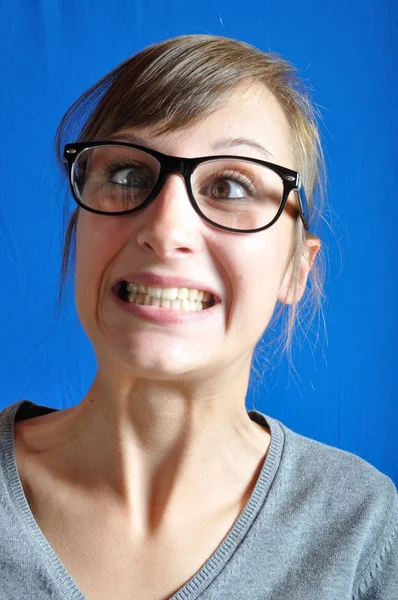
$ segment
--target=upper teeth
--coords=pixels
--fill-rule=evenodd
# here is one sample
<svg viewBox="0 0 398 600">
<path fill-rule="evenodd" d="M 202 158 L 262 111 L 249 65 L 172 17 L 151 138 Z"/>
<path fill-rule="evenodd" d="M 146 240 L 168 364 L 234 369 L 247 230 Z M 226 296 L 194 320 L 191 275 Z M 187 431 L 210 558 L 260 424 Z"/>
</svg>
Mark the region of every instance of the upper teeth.
<svg viewBox="0 0 398 600">
<path fill-rule="evenodd" d="M 182 300 L 186 299 L 191 302 L 199 301 L 202 302 L 209 302 L 212 296 L 209 292 L 196 289 L 181 287 L 183 288 L 168 288 L 152 287 L 136 283 L 126 282 L 127 291 L 134 293 L 145 294 L 153 298 L 169 300 L 175 300 L 177 299 Z"/>
</svg>

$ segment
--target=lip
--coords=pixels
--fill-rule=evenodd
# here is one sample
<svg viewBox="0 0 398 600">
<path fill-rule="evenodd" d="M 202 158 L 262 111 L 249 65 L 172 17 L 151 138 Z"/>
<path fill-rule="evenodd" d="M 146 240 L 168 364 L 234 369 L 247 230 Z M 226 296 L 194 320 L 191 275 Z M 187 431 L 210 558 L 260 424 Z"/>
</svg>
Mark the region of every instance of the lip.
<svg viewBox="0 0 398 600">
<path fill-rule="evenodd" d="M 215 303 L 221 302 L 221 299 L 214 289 L 214 288 L 205 283 L 192 279 L 173 276 L 162 276 L 157 274 L 146 272 L 142 272 L 140 273 L 130 273 L 122 275 L 115 283 L 115 287 L 122 281 L 138 283 L 153 287 L 164 287 L 168 288 L 183 287 L 196 289 L 210 292 L 215 297 Z"/>
</svg>

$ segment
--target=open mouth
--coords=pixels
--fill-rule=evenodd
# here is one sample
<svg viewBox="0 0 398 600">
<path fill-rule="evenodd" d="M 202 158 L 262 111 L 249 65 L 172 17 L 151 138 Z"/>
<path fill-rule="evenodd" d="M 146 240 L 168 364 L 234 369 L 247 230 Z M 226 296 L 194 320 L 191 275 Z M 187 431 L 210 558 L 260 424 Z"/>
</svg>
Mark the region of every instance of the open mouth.
<svg viewBox="0 0 398 600">
<path fill-rule="evenodd" d="M 181 310 L 187 312 L 192 312 L 205 310 L 213 306 L 217 303 L 213 295 L 211 295 L 210 300 L 205 302 L 201 301 L 189 301 L 186 299 L 182 300 L 178 299 L 172 300 L 168 300 L 160 298 L 154 298 L 146 294 L 141 294 L 137 292 L 130 292 L 127 288 L 127 281 L 121 281 L 115 286 L 114 290 L 117 296 L 124 302 L 165 308 L 172 310 Z"/>
</svg>

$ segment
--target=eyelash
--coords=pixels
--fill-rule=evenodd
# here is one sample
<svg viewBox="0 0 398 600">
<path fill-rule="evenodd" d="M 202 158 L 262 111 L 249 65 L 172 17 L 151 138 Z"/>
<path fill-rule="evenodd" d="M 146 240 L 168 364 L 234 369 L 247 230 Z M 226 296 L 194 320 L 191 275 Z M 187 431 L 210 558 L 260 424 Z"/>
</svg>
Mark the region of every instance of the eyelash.
<svg viewBox="0 0 398 600">
<path fill-rule="evenodd" d="M 111 177 L 121 170 L 128 168 L 133 168 L 138 166 L 140 164 L 127 160 L 110 160 L 104 164 L 103 171 L 107 177 Z"/>
<path fill-rule="evenodd" d="M 246 187 L 249 192 L 253 193 L 257 190 L 255 190 L 254 182 L 247 176 L 235 171 L 225 171 L 221 173 L 214 172 L 210 176 L 217 176 L 217 179 L 221 179 L 231 180 Z"/>
</svg>

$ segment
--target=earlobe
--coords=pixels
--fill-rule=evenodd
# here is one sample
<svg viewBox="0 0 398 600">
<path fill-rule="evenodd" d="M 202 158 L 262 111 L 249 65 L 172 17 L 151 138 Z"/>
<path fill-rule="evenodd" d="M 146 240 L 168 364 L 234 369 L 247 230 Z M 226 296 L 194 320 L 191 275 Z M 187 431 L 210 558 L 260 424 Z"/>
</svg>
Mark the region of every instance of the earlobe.
<svg viewBox="0 0 398 600">
<path fill-rule="evenodd" d="M 292 260 L 287 269 L 280 288 L 278 299 L 281 303 L 292 305 L 300 301 L 304 293 L 309 273 L 313 265 L 316 255 L 320 248 L 321 243 L 319 238 L 307 239 L 306 242 L 308 249 L 307 257 L 303 253 L 300 260 L 300 267 L 299 280 L 296 295 L 294 298 L 294 291 L 292 283 L 294 263 L 294 259 Z"/>
</svg>

